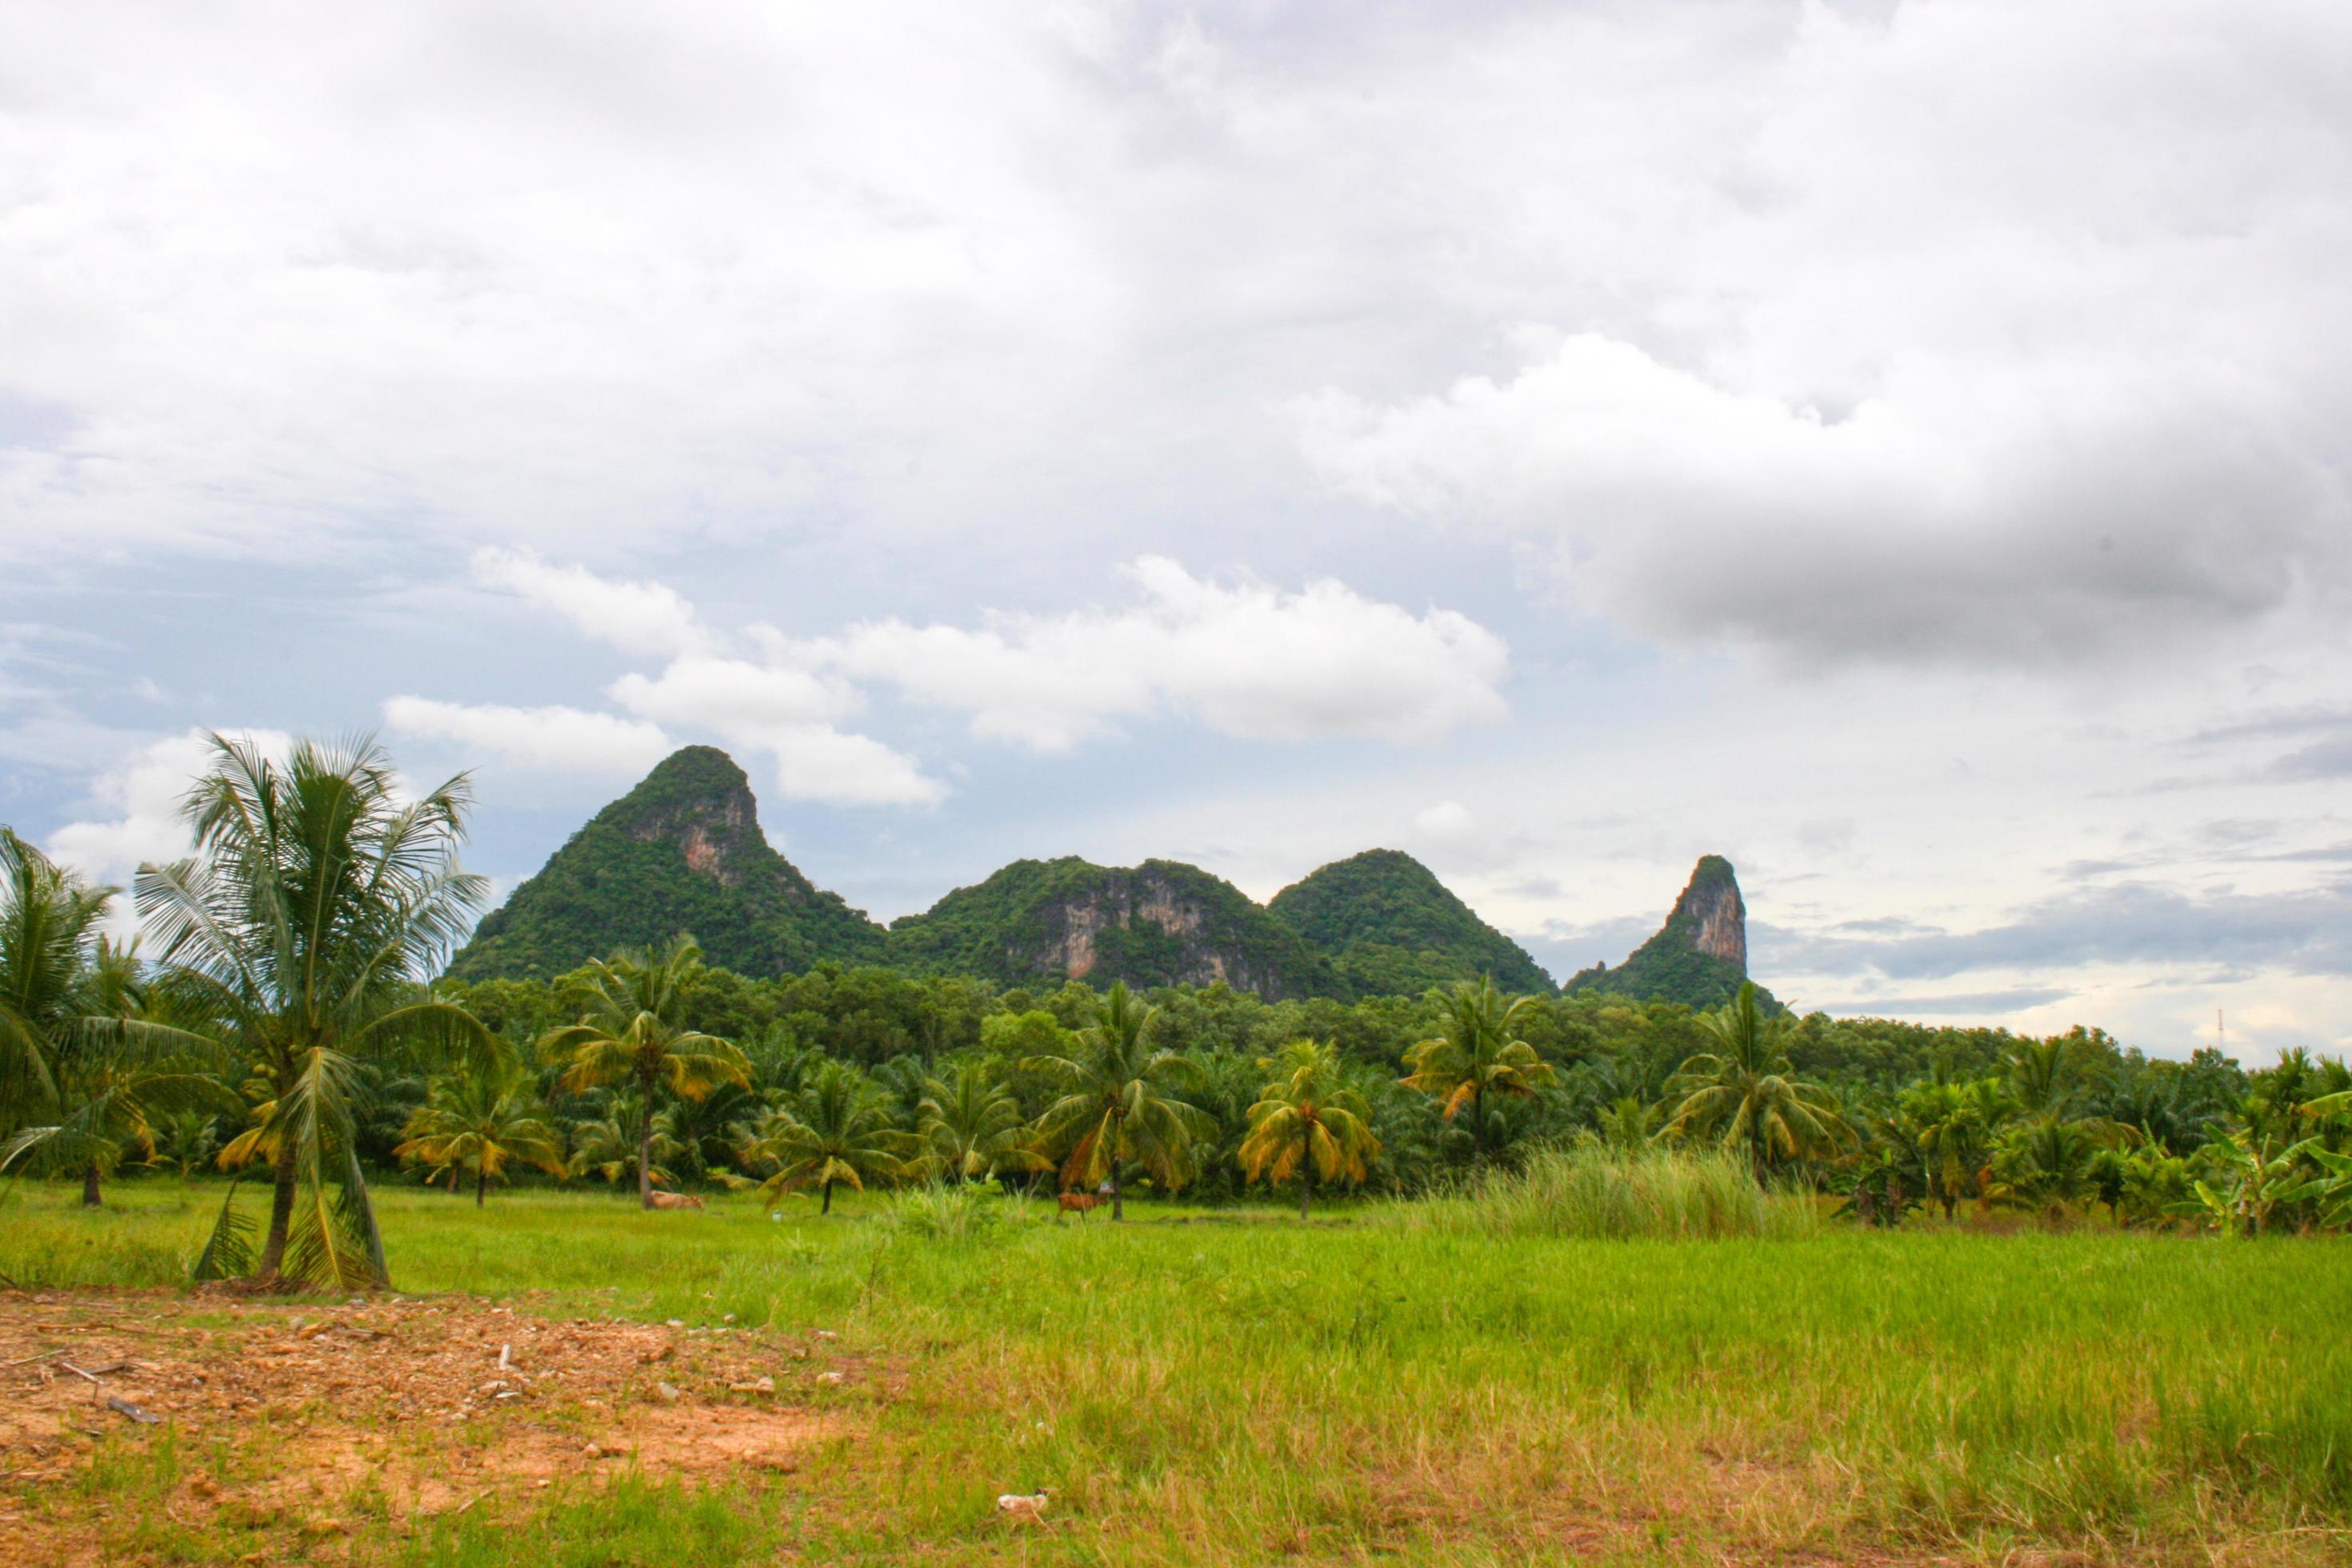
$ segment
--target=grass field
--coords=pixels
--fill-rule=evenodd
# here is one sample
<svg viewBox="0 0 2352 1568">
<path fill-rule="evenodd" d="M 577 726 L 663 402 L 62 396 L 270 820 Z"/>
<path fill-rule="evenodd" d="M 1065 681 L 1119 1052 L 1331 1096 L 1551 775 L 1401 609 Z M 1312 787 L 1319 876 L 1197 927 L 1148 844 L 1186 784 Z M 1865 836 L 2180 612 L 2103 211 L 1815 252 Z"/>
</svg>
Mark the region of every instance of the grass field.
<svg viewBox="0 0 2352 1568">
<path fill-rule="evenodd" d="M 352 1500 L 333 1534 L 174 1505 L 287 1467 L 355 1406 L 280 1409 L 193 1437 L 173 1426 L 107 1426 L 69 1479 L 13 1483 L 19 1527 L 95 1542 L 90 1561 L 315 1560 L 417 1564 L 987 1562 L 1098 1563 L 2040 1561 L 2309 1563 L 2352 1561 L 2352 1248 L 2325 1238 L 2251 1243 L 2117 1233 L 1819 1232 L 1774 1240 L 1588 1241 L 1497 1237 L 1409 1205 L 1360 1205 L 1304 1227 L 1282 1210 L 1193 1212 L 1139 1204 L 1126 1226 L 991 1200 L 975 1214 L 853 1195 L 824 1221 L 804 1205 L 781 1223 L 722 1198 L 708 1213 L 646 1214 L 606 1194 L 514 1193 L 473 1205 L 406 1188 L 381 1196 L 395 1280 L 404 1294 L 488 1297 L 550 1320 L 730 1326 L 729 1355 L 772 1369 L 779 1403 L 808 1413 L 822 1434 L 793 1469 L 673 1475 L 653 1462 L 577 1468 L 438 1515 Z M 79 1211 L 72 1189 L 23 1184 L 0 1212 L 0 1268 L 57 1316 L 62 1290 L 177 1286 L 211 1216 L 217 1188 L 121 1184 L 102 1214 Z M 215 1309 L 199 1300 L 176 1320 L 227 1336 L 282 1333 L 301 1307 Z M 1046 1488 L 1053 1497 L 1043 1526 L 1008 1528 L 994 1496 Z M 424 1442 L 498 1443 L 496 1410 L 449 1435 Z"/>
</svg>

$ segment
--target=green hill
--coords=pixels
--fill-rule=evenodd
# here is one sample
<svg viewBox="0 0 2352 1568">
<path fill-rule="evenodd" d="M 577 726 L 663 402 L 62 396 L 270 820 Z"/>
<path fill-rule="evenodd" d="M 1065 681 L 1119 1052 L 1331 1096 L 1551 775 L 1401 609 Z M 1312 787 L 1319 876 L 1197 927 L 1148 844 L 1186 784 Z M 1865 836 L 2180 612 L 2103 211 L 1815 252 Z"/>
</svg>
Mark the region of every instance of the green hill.
<svg viewBox="0 0 2352 1568">
<path fill-rule="evenodd" d="M 1135 986 L 1224 984 L 1274 998 L 1351 994 L 1328 958 L 1231 884 L 1193 866 L 1153 859 L 1131 868 L 1100 867 L 1077 858 L 1013 862 L 978 885 L 950 892 L 929 911 L 894 921 L 888 936 L 888 962 L 915 973 L 971 974 L 1006 984 L 1053 983 L 1075 977 L 1101 988 L 1121 979 Z"/>
<path fill-rule="evenodd" d="M 1748 977 L 1743 902 L 1731 862 L 1718 855 L 1703 856 L 1661 929 L 1614 968 L 1598 964 L 1571 977 L 1563 990 L 1601 992 L 1643 1000 L 1675 1001 L 1696 1009 L 1715 1009 L 1731 1001 Z M 1772 1012 L 1783 1010 L 1778 1001 L 1759 986 L 1759 997 Z"/>
<path fill-rule="evenodd" d="M 1324 867 L 1275 896 L 1268 910 L 1311 944 L 1330 955 L 1343 981 L 1360 995 L 1415 995 L 1433 987 L 1489 973 L 1506 991 L 1549 994 L 1555 987 L 1549 977 L 1517 942 L 1481 920 L 1419 861 L 1399 851 L 1376 848 Z"/>
<path fill-rule="evenodd" d="M 729 755 L 710 746 L 690 746 L 673 754 L 584 826 L 499 908 L 486 918 L 449 966 L 453 979 L 547 978 L 622 948 L 651 948 L 683 931 L 694 934 L 711 963 L 755 977 L 800 971 L 824 958 L 876 963 L 883 956 L 884 930 L 833 893 L 821 891 L 771 846 L 761 831 L 748 778 Z"/>
</svg>

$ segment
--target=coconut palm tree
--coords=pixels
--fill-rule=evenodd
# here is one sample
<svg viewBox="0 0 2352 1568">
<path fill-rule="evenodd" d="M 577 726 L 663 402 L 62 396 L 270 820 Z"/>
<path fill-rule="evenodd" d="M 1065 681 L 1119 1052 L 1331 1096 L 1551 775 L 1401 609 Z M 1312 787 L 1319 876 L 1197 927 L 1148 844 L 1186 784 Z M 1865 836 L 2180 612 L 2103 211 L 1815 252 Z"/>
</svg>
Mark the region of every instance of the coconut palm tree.
<svg viewBox="0 0 2352 1568">
<path fill-rule="evenodd" d="M 488 1184 L 516 1160 L 561 1176 L 567 1169 L 561 1140 L 543 1117 L 531 1091 L 534 1087 L 518 1064 L 500 1064 L 482 1072 L 455 1074 L 436 1081 L 426 1102 L 412 1114 L 394 1155 L 430 1166 L 427 1182 L 446 1171 L 454 1194 L 464 1173 L 473 1173 L 478 1208 L 484 1205 Z"/>
<path fill-rule="evenodd" d="M 1753 982 L 1745 982 L 1732 1003 L 1699 1020 L 1717 1049 L 1690 1057 L 1675 1077 L 1683 1096 L 1666 1128 L 1672 1135 L 1711 1137 L 1725 1150 L 1744 1152 L 1758 1181 L 1766 1179 L 1772 1163 L 1832 1149 L 1846 1140 L 1846 1128 L 1833 1100 L 1822 1087 L 1797 1078 L 1784 1046 L 1785 1020 L 1764 1015 Z"/>
<path fill-rule="evenodd" d="M 637 1096 L 627 1093 L 614 1094 L 604 1117 L 574 1122 L 569 1126 L 572 1147 L 567 1171 L 574 1177 L 590 1177 L 614 1184 L 646 1171 L 652 1184 L 669 1184 L 675 1180 L 670 1165 L 679 1152 L 658 1114 L 652 1119 L 650 1142 L 641 1145 Z"/>
<path fill-rule="evenodd" d="M 919 1141 L 893 1127 L 888 1111 L 872 1088 L 844 1064 L 828 1061 L 776 1117 L 765 1119 L 761 1132 L 746 1142 L 743 1152 L 750 1163 L 777 1167 L 758 1189 L 761 1202 L 772 1209 L 783 1194 L 815 1186 L 821 1189 L 821 1215 L 828 1215 L 835 1185 L 844 1184 L 862 1192 L 869 1180 L 895 1181 L 911 1174 Z"/>
<path fill-rule="evenodd" d="M 591 962 L 583 1007 L 576 1022 L 550 1030 L 538 1043 L 547 1059 L 564 1065 L 561 1085 L 567 1093 L 624 1083 L 633 1087 L 636 1099 L 637 1172 L 641 1206 L 652 1208 L 653 1110 L 657 1093 L 664 1089 L 684 1099 L 699 1099 L 724 1084 L 748 1088 L 748 1064 L 740 1050 L 726 1041 L 682 1026 L 684 1003 L 702 963 L 700 950 L 691 938 L 682 935 L 650 957 L 629 953 Z"/>
<path fill-rule="evenodd" d="M 1109 1184 L 1114 1220 L 1123 1220 L 1122 1162 L 1139 1162 L 1163 1187 L 1180 1186 L 1191 1174 L 1190 1150 L 1194 1139 L 1214 1136 L 1214 1121 L 1192 1102 L 1174 1094 L 1197 1089 L 1204 1080 L 1198 1065 L 1172 1052 L 1152 1050 L 1147 1041 L 1158 1011 L 1136 998 L 1122 980 L 1097 1004 L 1094 1023 L 1076 1037 L 1074 1055 L 1024 1057 L 1021 1068 L 1050 1074 L 1068 1090 L 1044 1111 L 1037 1127 L 1042 1140 L 1049 1147 L 1067 1149 L 1060 1167 L 1065 1188 Z"/>
<path fill-rule="evenodd" d="M 994 1176 L 1002 1172 L 1047 1170 L 1051 1164 L 1028 1147 L 1028 1134 L 1015 1094 L 982 1061 L 967 1060 L 957 1065 L 948 1079 L 928 1078 L 925 1095 L 919 1105 L 919 1131 L 938 1171 L 957 1183 Z"/>
<path fill-rule="evenodd" d="M 210 766 L 186 795 L 182 814 L 195 840 L 195 856 L 169 865 L 140 867 L 135 898 L 168 986 L 244 1058 L 268 1096 L 253 1126 L 223 1153 L 224 1162 L 267 1157 L 273 1173 L 270 1214 L 258 1257 L 248 1256 L 232 1191 L 198 1268 L 209 1276 L 249 1268 L 257 1286 L 299 1279 L 349 1287 L 388 1282 L 382 1241 L 357 1154 L 354 1119 L 374 1059 L 493 1061 L 501 1043 L 464 1008 L 433 997 L 425 984 L 486 901 L 487 883 L 457 865 L 471 790 L 464 774 L 412 798 L 396 777 L 390 757 L 370 739 L 333 745 L 298 741 L 280 764 L 250 741 L 212 736 Z"/>
<path fill-rule="evenodd" d="M 1342 1082 L 1338 1051 L 1332 1045 L 1302 1038 L 1258 1064 L 1278 1074 L 1248 1112 L 1249 1130 L 1237 1153 L 1247 1181 L 1264 1177 L 1276 1185 L 1297 1173 L 1300 1181 L 1300 1218 L 1307 1218 L 1316 1180 L 1362 1183 L 1381 1145 L 1369 1128 L 1372 1111 L 1363 1096 Z"/>
<path fill-rule="evenodd" d="M 1452 1123 L 1465 1104 L 1471 1109 L 1474 1144 L 1480 1152 L 1489 1152 L 1491 1130 L 1487 1114 L 1487 1098 L 1531 1098 L 1540 1087 L 1553 1083 L 1556 1074 L 1517 1034 L 1538 1005 L 1534 996 L 1509 997 L 1496 988 L 1489 975 L 1476 982 L 1461 982 L 1449 990 L 1433 989 L 1427 996 L 1443 1009 L 1443 1032 L 1409 1047 L 1403 1059 L 1410 1072 L 1401 1082 L 1442 1100 L 1444 1120 Z"/>
<path fill-rule="evenodd" d="M 129 1147 L 152 1159 L 154 1150 L 151 1119 L 179 1113 L 241 1113 L 244 1106 L 215 1076 L 226 1060 L 215 1043 L 151 1017 L 134 945 L 116 945 L 98 931 L 116 889 L 90 885 L 5 828 L 0 828 L 0 1129 L 16 1126 L 0 1152 L 0 1171 L 18 1163 L 81 1175 L 85 1206 L 101 1205 L 101 1182 Z"/>
</svg>

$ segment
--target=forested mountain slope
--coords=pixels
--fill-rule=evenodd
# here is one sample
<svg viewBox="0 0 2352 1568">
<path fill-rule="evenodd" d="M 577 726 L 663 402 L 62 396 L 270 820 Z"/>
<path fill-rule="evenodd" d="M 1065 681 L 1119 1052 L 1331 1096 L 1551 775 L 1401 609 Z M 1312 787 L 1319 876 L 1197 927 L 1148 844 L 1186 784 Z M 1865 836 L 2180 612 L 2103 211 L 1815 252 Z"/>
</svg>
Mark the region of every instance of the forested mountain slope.
<svg viewBox="0 0 2352 1568">
<path fill-rule="evenodd" d="M 1394 849 L 1373 849 L 1321 868 L 1271 900 L 1269 910 L 1332 960 L 1342 980 L 1358 994 L 1412 995 L 1434 986 L 1491 974 L 1497 985 L 1513 992 L 1550 993 L 1553 981 L 1517 942 L 1483 921 L 1418 860 Z"/>
</svg>

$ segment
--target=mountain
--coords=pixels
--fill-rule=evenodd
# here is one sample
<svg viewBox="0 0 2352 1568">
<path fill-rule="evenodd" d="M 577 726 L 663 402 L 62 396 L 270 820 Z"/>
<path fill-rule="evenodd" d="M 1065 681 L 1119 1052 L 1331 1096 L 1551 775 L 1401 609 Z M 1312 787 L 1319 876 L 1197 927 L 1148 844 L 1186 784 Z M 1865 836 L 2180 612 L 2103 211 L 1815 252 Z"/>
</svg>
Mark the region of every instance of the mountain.
<svg viewBox="0 0 2352 1568">
<path fill-rule="evenodd" d="M 889 929 L 888 961 L 917 973 L 971 974 L 1005 984 L 1058 984 L 1065 978 L 1082 979 L 1101 989 L 1120 979 L 1137 986 L 1224 983 L 1271 998 L 1352 994 L 1328 959 L 1233 885 L 1192 865 L 1153 859 L 1131 868 L 1100 867 L 1074 857 L 1047 861 L 1017 860 L 975 886 L 952 891 L 924 914 L 903 917 Z"/>
<path fill-rule="evenodd" d="M 681 931 L 694 934 L 710 963 L 756 977 L 803 970 L 822 958 L 878 963 L 886 942 L 883 929 L 833 893 L 819 890 L 762 837 L 748 777 L 724 751 L 692 745 L 667 758 L 633 789 L 596 815 L 498 910 L 488 915 L 449 966 L 452 978 L 547 978 L 622 948 L 654 948 Z"/>
<path fill-rule="evenodd" d="M 1638 999 L 1677 1002 L 1699 1010 L 1718 1007 L 1732 1000 L 1748 974 L 1744 907 L 1732 864 L 1718 855 L 1702 857 L 1662 928 L 1615 969 L 1598 964 L 1571 977 L 1564 990 L 1603 992 Z M 1780 1005 L 1759 986 L 1759 997 L 1771 1011 L 1780 1011 Z"/>
<path fill-rule="evenodd" d="M 1550 994 L 1553 981 L 1517 943 L 1481 920 L 1415 858 L 1397 851 L 1377 848 L 1323 867 L 1276 895 L 1267 909 L 1313 946 L 1330 955 L 1342 981 L 1359 995 L 1417 995 L 1434 986 L 1491 973 L 1497 985 L 1512 993 Z"/>
</svg>

